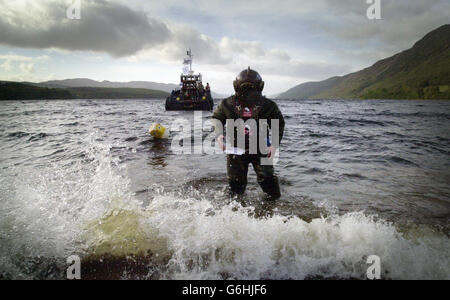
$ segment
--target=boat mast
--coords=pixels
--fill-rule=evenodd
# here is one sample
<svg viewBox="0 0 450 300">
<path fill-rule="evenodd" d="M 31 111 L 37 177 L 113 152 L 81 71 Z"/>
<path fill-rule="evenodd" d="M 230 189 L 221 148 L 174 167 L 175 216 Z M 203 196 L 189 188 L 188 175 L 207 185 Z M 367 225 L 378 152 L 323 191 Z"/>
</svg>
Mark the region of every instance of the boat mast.
<svg viewBox="0 0 450 300">
<path fill-rule="evenodd" d="M 192 69 L 192 65 L 193 57 L 192 52 L 190 47 L 187 53 L 188 57 L 189 57 L 188 62 L 189 60 L 189 74 L 192 75 L 194 73 Z"/>
</svg>

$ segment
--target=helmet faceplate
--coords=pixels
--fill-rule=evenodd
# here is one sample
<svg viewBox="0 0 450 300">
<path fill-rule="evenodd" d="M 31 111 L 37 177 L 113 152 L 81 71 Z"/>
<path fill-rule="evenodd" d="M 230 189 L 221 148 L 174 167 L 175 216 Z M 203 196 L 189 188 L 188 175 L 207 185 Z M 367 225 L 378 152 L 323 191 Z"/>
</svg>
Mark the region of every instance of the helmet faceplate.
<svg viewBox="0 0 450 300">
<path fill-rule="evenodd" d="M 239 92 L 245 89 L 255 89 L 260 92 L 262 92 L 264 88 L 264 82 L 258 72 L 251 70 L 249 66 L 248 69 L 244 70 L 241 72 L 233 83 L 234 88 L 236 92 Z"/>
</svg>

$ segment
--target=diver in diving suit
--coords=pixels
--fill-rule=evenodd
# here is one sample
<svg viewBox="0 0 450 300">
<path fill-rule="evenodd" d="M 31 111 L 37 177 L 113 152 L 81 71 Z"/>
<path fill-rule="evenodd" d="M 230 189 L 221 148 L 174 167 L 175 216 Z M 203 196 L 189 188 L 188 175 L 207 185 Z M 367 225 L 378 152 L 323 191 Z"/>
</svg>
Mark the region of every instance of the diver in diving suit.
<svg viewBox="0 0 450 300">
<path fill-rule="evenodd" d="M 254 119 L 258 125 L 260 120 L 267 120 L 269 128 L 272 120 L 279 119 L 279 141 L 281 142 L 283 136 L 285 123 L 283 116 L 276 103 L 262 96 L 264 84 L 260 75 L 249 67 L 240 73 L 234 82 L 235 95 L 223 100 L 216 109 L 212 117 L 217 122 L 222 122 L 221 129 L 225 125 L 227 120 L 234 120 L 241 119 L 245 121 L 249 119 Z M 266 154 L 262 154 L 260 150 L 255 154 L 250 154 L 248 150 L 248 136 L 252 134 L 246 127 L 245 131 L 246 147 L 244 155 L 227 154 L 227 171 L 229 186 L 232 193 L 239 194 L 243 194 L 246 188 L 247 182 L 248 165 L 251 163 L 256 174 L 258 182 L 264 192 L 268 194 L 273 200 L 277 199 L 281 196 L 278 179 L 274 172 L 274 168 L 272 164 L 261 164 L 261 158 L 265 157 L 269 158 L 273 158 L 276 150 L 273 145 L 267 145 Z M 224 136 L 219 131 L 217 138 L 219 144 L 225 151 L 224 140 Z"/>
</svg>

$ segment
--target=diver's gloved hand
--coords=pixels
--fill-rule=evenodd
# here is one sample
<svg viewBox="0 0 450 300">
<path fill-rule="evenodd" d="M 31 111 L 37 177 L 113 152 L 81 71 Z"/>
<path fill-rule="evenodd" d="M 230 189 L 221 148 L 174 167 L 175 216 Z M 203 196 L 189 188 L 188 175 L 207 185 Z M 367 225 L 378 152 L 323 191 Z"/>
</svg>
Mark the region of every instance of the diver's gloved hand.
<svg viewBox="0 0 450 300">
<path fill-rule="evenodd" d="M 271 158 L 275 155 L 276 151 L 276 148 L 272 146 L 269 146 L 268 151 L 267 157 L 270 158 Z"/>
</svg>

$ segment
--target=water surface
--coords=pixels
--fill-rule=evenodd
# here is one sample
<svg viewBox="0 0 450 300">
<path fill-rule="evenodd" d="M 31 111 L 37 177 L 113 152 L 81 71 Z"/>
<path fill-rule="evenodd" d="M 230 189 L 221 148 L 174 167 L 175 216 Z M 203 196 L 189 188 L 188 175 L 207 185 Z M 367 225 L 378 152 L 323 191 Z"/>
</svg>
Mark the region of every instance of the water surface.
<svg viewBox="0 0 450 300">
<path fill-rule="evenodd" d="M 231 199 L 227 192 L 225 155 L 178 155 L 171 151 L 171 141 L 154 141 L 146 132 L 154 121 L 169 126 L 183 118 L 193 123 L 193 112 L 165 112 L 162 100 L 77 100 L 73 101 L 0 101 L 0 278 L 64 278 L 67 257 L 73 254 L 81 256 L 85 264 L 85 278 L 216 279 L 229 278 L 246 279 L 365 278 L 368 255 L 381 256 L 383 278 L 449 278 L 450 156 L 450 101 L 278 101 L 287 125 L 276 169 L 281 182 L 282 198 L 274 203 L 266 201 L 250 168 L 247 192 L 242 199 Z M 212 113 L 203 113 L 204 122 Z"/>
</svg>

